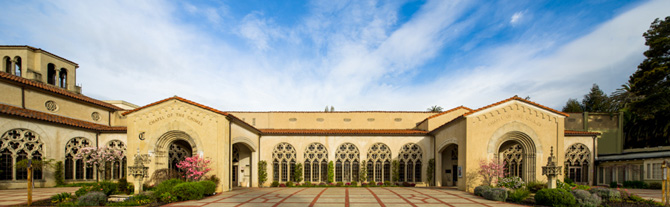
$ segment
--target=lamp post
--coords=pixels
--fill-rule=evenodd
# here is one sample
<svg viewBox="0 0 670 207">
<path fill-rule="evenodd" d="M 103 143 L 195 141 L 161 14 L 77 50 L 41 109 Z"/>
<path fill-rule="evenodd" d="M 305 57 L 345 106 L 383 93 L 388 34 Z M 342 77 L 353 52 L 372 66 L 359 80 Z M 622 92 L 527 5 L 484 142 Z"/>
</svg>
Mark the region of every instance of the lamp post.
<svg viewBox="0 0 670 207">
<path fill-rule="evenodd" d="M 133 175 L 135 177 L 134 192 L 136 194 L 141 193 L 139 192 L 143 191 L 142 184 L 144 177 L 146 177 L 148 173 L 148 167 L 144 165 L 145 162 L 149 162 L 147 154 L 141 155 L 139 153 L 139 148 L 135 156 L 134 160 L 134 164 L 133 166 L 129 166 L 129 174 Z"/>
<path fill-rule="evenodd" d="M 557 166 L 556 159 L 556 158 L 553 154 L 553 145 L 551 148 L 551 153 L 549 158 L 548 156 L 548 161 L 547 165 L 542 167 L 542 175 L 546 175 L 548 179 L 548 183 L 547 184 L 549 189 L 553 189 L 557 187 L 556 182 L 556 176 L 561 174 L 561 170 L 562 166 Z"/>
</svg>

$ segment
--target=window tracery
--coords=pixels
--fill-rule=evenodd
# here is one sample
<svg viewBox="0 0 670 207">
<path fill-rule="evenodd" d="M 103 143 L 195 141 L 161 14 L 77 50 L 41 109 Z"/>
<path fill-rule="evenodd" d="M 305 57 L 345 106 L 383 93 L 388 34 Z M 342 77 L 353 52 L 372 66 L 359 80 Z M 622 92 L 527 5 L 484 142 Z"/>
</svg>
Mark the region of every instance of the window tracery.
<svg viewBox="0 0 670 207">
<path fill-rule="evenodd" d="M 296 156 L 296 152 L 294 148 L 290 143 L 283 142 L 276 145 L 273 151 L 273 172 L 275 181 L 280 181 L 285 182 L 290 179 L 288 173 L 293 170 L 288 169 L 290 163 L 295 163 Z"/>
<path fill-rule="evenodd" d="M 27 178 L 27 171 L 15 168 L 16 163 L 26 159 L 41 160 L 44 153 L 43 150 L 43 144 L 38 134 L 28 129 L 13 129 L 4 133 L 0 139 L 0 180 L 19 180 Z M 39 169 L 34 172 L 35 179 L 42 179 L 42 173 Z"/>
<path fill-rule="evenodd" d="M 127 160 L 125 156 L 126 152 L 126 147 L 124 143 L 122 141 L 118 140 L 112 140 L 107 143 L 107 148 L 118 150 L 123 152 L 123 157 L 119 160 L 111 162 L 109 162 L 109 161 L 105 163 L 105 179 L 118 179 L 125 176 L 125 171 L 127 163 Z"/>
<path fill-rule="evenodd" d="M 418 145 L 413 143 L 409 143 L 404 145 L 401 149 L 398 157 L 399 163 L 399 171 L 400 175 L 399 178 L 401 182 L 421 182 L 421 168 L 422 150 Z"/>
<path fill-rule="evenodd" d="M 321 177 L 320 168 L 316 167 L 311 170 L 312 175 L 308 175 L 310 172 L 309 168 L 312 166 L 319 166 L 323 162 L 328 162 L 328 154 L 327 150 L 325 146 L 319 143 L 311 143 L 306 149 L 304 154 L 305 164 L 304 168 L 305 170 L 304 174 L 305 176 L 305 181 L 316 182 L 327 182 L 327 176 Z"/>
<path fill-rule="evenodd" d="M 178 140 L 173 142 L 172 142 L 169 147 L 168 159 L 169 161 L 169 169 L 178 169 L 177 164 L 181 161 L 185 160 L 186 157 L 188 157 L 192 156 L 192 149 L 190 145 L 186 141 L 182 140 Z"/>
<path fill-rule="evenodd" d="M 67 143 L 65 147 L 65 179 L 84 179 L 86 174 L 85 169 L 86 167 L 82 159 L 76 159 L 76 155 L 79 153 L 82 148 L 91 146 L 91 141 L 83 137 L 77 137 L 70 139 Z"/>
<path fill-rule="evenodd" d="M 566 175 L 575 182 L 579 183 L 588 182 L 588 177 L 589 167 L 591 160 L 591 153 L 587 146 L 581 143 L 577 143 L 572 145 L 566 150 L 565 157 L 565 165 Z"/>
<path fill-rule="evenodd" d="M 359 169 L 359 160 L 360 154 L 358 148 L 354 144 L 350 143 L 344 143 L 338 147 L 335 156 L 337 163 L 341 163 L 342 167 L 339 169 L 335 169 L 338 171 L 335 173 L 340 175 L 336 177 L 336 182 L 345 182 L 358 181 Z"/>
<path fill-rule="evenodd" d="M 368 171 L 368 181 L 381 182 L 390 181 L 390 169 L 391 153 L 390 148 L 386 145 L 382 143 L 376 143 L 370 147 L 367 153 Z"/>
<path fill-rule="evenodd" d="M 514 176 L 518 177 L 522 177 L 524 152 L 523 147 L 519 143 L 515 143 L 501 149 L 501 153 L 502 157 L 505 164 L 505 170 L 510 177 Z"/>
</svg>

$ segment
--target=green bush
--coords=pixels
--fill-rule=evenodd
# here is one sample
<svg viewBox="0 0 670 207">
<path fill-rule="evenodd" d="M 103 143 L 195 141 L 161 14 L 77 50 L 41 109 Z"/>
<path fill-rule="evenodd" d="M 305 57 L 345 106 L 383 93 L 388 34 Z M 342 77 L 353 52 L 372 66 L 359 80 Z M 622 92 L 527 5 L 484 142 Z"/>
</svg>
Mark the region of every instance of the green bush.
<svg viewBox="0 0 670 207">
<path fill-rule="evenodd" d="M 564 182 L 568 184 L 573 185 L 575 184 L 573 180 L 571 178 L 565 177 L 564 180 Z"/>
<path fill-rule="evenodd" d="M 342 182 L 337 182 L 336 185 L 338 187 L 340 187 L 344 185 L 344 183 Z"/>
<path fill-rule="evenodd" d="M 536 204 L 541 205 L 559 207 L 575 206 L 576 202 L 575 197 L 570 193 L 563 189 L 557 188 L 555 189 L 543 189 L 539 191 L 535 194 L 535 198 Z"/>
<path fill-rule="evenodd" d="M 591 194 L 590 192 L 583 190 L 578 189 L 571 191 L 571 192 L 575 198 L 576 202 L 577 205 L 583 207 L 596 207 L 600 205 L 602 201 L 602 200 L 599 196 L 595 194 Z"/>
<path fill-rule="evenodd" d="M 498 183 L 497 184 L 498 187 L 503 187 L 513 189 L 517 189 L 523 187 L 525 183 L 524 182 L 520 177 L 507 177 L 500 179 Z"/>
<path fill-rule="evenodd" d="M 390 181 L 384 181 L 383 185 L 386 186 L 391 186 L 392 185 Z"/>
<path fill-rule="evenodd" d="M 514 190 L 509 193 L 508 199 L 514 202 L 520 202 L 524 200 L 530 196 L 530 191 L 526 189 L 522 188 L 520 188 L 515 190 Z"/>
<path fill-rule="evenodd" d="M 642 188 L 640 189 L 648 188 L 648 184 L 646 182 L 640 181 L 624 181 L 623 183 L 623 187 L 630 188 Z"/>
<path fill-rule="evenodd" d="M 160 201 L 167 203 L 170 203 L 178 201 L 177 197 L 173 195 L 169 192 L 165 192 L 159 196 Z"/>
<path fill-rule="evenodd" d="M 128 193 L 128 183 L 126 177 L 123 177 L 119 179 L 117 185 L 117 190 L 118 192 L 122 192 L 126 194 Z"/>
<path fill-rule="evenodd" d="M 274 181 L 271 183 L 271 187 L 278 187 L 279 186 L 279 182 L 278 181 Z"/>
<path fill-rule="evenodd" d="M 63 185 L 65 184 L 64 173 L 64 166 L 62 161 L 57 161 L 55 164 L 54 178 L 56 182 L 56 185 Z"/>
<path fill-rule="evenodd" d="M 177 185 L 183 183 L 183 181 L 179 179 L 170 179 L 162 182 L 157 185 L 156 186 L 153 190 L 154 192 L 154 196 L 159 196 L 166 192 L 172 192 L 173 188 Z"/>
<path fill-rule="evenodd" d="M 610 181 L 609 187 L 612 188 L 617 188 L 618 187 L 618 183 L 616 181 L 612 181 L 611 183 Z"/>
<path fill-rule="evenodd" d="M 295 184 L 291 181 L 288 181 L 286 184 L 287 187 L 293 187 L 294 185 Z"/>
<path fill-rule="evenodd" d="M 149 204 L 154 203 L 155 200 L 150 196 L 145 194 L 139 194 L 131 197 L 125 201 L 121 202 L 115 202 L 107 203 L 107 206 L 144 206 Z"/>
<path fill-rule="evenodd" d="M 72 200 L 74 198 L 72 194 L 71 193 L 63 192 L 64 193 L 57 194 L 51 197 L 51 203 L 54 204 L 65 202 Z"/>
<path fill-rule="evenodd" d="M 620 192 L 614 189 L 602 188 L 593 188 L 588 192 L 590 192 L 597 195 L 601 197 L 603 201 L 619 201 L 621 200 L 621 196 Z"/>
<path fill-rule="evenodd" d="M 312 183 L 310 181 L 306 181 L 303 185 L 305 187 L 312 187 Z"/>
<path fill-rule="evenodd" d="M 483 193 L 490 190 L 491 188 L 491 186 L 486 185 L 483 185 L 475 187 L 474 192 L 475 195 L 479 196 L 483 196 Z"/>
<path fill-rule="evenodd" d="M 213 182 L 208 180 L 202 180 L 204 181 L 200 181 L 197 183 L 204 187 L 204 190 L 203 195 L 207 196 L 212 195 L 215 193 L 217 185 Z"/>
<path fill-rule="evenodd" d="M 573 188 L 576 189 L 583 190 L 587 191 L 591 189 L 591 186 L 585 185 L 577 185 Z"/>
<path fill-rule="evenodd" d="M 358 186 L 358 185 L 357 181 L 352 181 L 351 184 L 351 186 Z"/>
<path fill-rule="evenodd" d="M 530 192 L 535 193 L 542 189 L 543 189 L 547 188 L 546 183 L 539 181 L 531 181 L 526 184 L 526 187 Z"/>
<path fill-rule="evenodd" d="M 106 204 L 107 198 L 107 194 L 106 196 L 103 192 L 97 191 L 91 191 L 93 192 L 89 192 L 82 196 L 78 198 L 78 200 L 77 205 L 82 206 L 103 206 Z"/>
<path fill-rule="evenodd" d="M 205 190 L 203 186 L 195 182 L 186 182 L 178 184 L 172 188 L 171 194 L 172 194 L 178 198 L 178 199 L 183 201 L 188 200 L 197 200 L 203 198 L 203 195 Z"/>
<path fill-rule="evenodd" d="M 662 184 L 658 182 L 652 182 L 648 184 L 648 188 L 651 189 L 662 189 Z"/>
<path fill-rule="evenodd" d="M 483 192 L 483 197 L 489 200 L 500 201 L 505 201 L 507 198 L 508 194 L 506 189 L 500 188 L 493 188 L 491 189 Z"/>
<path fill-rule="evenodd" d="M 88 193 L 88 192 L 97 191 L 103 192 L 104 194 L 108 196 L 113 194 L 117 189 L 117 184 L 112 182 L 107 181 L 103 181 L 101 182 L 93 183 L 92 185 L 88 186 L 83 186 L 74 193 L 78 197 L 82 196 Z"/>
</svg>

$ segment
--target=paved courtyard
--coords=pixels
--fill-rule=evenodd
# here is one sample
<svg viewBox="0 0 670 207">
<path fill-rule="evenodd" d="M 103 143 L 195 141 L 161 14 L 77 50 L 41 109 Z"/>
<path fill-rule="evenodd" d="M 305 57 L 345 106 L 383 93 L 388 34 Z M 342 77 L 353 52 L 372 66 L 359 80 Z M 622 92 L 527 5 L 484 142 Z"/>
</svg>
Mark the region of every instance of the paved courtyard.
<svg viewBox="0 0 670 207">
<path fill-rule="evenodd" d="M 13 189 L 11 190 L 0 190 L 0 206 L 5 206 L 18 205 L 27 203 L 27 189 Z M 41 200 L 50 198 L 53 195 L 58 194 L 64 192 L 68 192 L 73 193 L 80 188 L 78 187 L 60 187 L 56 188 L 34 188 L 33 193 L 33 201 Z"/>
<path fill-rule="evenodd" d="M 387 188 L 381 188 L 375 187 L 373 188 L 261 188 L 241 189 L 223 193 L 212 197 L 196 201 L 188 201 L 169 204 L 169 206 L 256 206 L 294 206 L 298 207 L 303 206 L 329 206 L 338 207 L 359 206 L 372 207 L 379 206 L 383 207 L 398 206 L 443 206 L 466 207 L 489 206 L 520 206 L 507 203 L 486 200 L 468 193 L 454 189 L 422 188 L 403 188 L 399 187 Z"/>
</svg>

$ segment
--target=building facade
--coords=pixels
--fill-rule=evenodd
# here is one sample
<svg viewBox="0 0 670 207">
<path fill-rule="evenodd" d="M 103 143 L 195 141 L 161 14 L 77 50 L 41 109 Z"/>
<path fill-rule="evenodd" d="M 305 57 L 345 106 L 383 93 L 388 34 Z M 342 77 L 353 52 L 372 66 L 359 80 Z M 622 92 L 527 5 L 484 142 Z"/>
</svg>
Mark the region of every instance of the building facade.
<svg viewBox="0 0 670 207">
<path fill-rule="evenodd" d="M 99 101 L 81 94 L 81 87 L 76 86 L 76 63 L 37 48 L 26 46 L 0 46 L 0 55 L 3 59 L 0 88 L 3 94 L 0 98 L 0 188 L 19 188 L 25 186 L 25 171 L 15 167 L 15 163 L 25 159 L 53 159 L 65 162 L 65 180 L 72 182 L 85 182 L 97 179 L 116 179 L 127 176 L 127 162 L 138 153 L 149 155 L 149 172 L 173 167 L 187 156 L 200 156 L 212 160 L 210 174 L 221 178 L 218 191 L 231 190 L 236 187 L 258 187 L 258 161 L 267 161 L 268 186 L 272 181 L 289 182 L 297 175 L 292 170 L 297 163 L 303 165 L 302 180 L 314 183 L 327 182 L 328 163 L 333 162 L 335 182 L 360 181 L 363 176 L 368 178 L 365 182 L 384 182 L 392 180 L 393 162 L 398 161 L 399 181 L 421 185 L 454 186 L 462 190 L 470 190 L 481 181 L 475 176 L 481 161 L 499 160 L 506 162 L 506 172 L 528 181 L 547 181 L 540 171 L 552 152 L 566 168 L 565 175 L 580 183 L 593 183 L 597 144 L 600 133 L 586 130 L 566 130 L 566 119 L 569 115 L 516 96 L 475 110 L 461 106 L 442 112 L 409 111 L 275 112 L 246 112 L 224 111 L 210 107 L 179 97 L 171 97 L 140 107 L 121 101 Z M 79 148 L 86 146 L 111 147 L 124 150 L 127 158 L 105 164 L 103 173 L 98 175 L 94 168 L 75 158 Z M 36 172 L 37 186 L 55 186 L 52 171 Z"/>
</svg>

